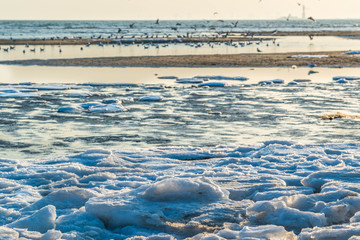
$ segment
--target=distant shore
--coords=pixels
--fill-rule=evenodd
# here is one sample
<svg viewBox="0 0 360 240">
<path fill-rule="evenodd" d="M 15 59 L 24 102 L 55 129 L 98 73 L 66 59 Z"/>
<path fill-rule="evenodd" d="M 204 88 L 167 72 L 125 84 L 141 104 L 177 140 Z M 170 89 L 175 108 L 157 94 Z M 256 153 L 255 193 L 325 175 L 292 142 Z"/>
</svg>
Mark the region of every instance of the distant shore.
<svg viewBox="0 0 360 240">
<path fill-rule="evenodd" d="M 360 31 L 280 31 L 276 32 L 239 32 L 219 33 L 217 37 L 207 36 L 174 37 L 143 38 L 139 37 L 132 38 L 132 36 L 126 36 L 114 38 L 63 38 L 54 38 L 20 39 L 0 39 L 0 45 L 60 45 L 75 45 L 98 44 L 100 43 L 105 44 L 132 43 L 160 43 L 181 42 L 185 43 L 192 42 L 215 42 L 238 41 L 255 41 L 270 40 L 280 36 L 308 36 L 310 35 L 314 37 L 319 36 L 331 36 L 354 37 L 360 37 Z"/>
<path fill-rule="evenodd" d="M 306 66 L 310 63 L 318 66 L 331 67 L 360 67 L 360 57 L 355 55 L 348 55 L 343 52 L 295 52 L 293 53 L 250 54 L 204 55 L 161 56 L 120 57 L 86 58 L 60 59 L 38 60 L 27 60 L 5 61 L 0 62 L 0 64 L 19 65 L 61 66 L 83 66 L 106 67 L 274 67 L 278 66 L 283 67 L 290 67 L 294 65 L 299 66 Z M 318 57 L 318 56 L 326 55 L 326 57 Z"/>
</svg>

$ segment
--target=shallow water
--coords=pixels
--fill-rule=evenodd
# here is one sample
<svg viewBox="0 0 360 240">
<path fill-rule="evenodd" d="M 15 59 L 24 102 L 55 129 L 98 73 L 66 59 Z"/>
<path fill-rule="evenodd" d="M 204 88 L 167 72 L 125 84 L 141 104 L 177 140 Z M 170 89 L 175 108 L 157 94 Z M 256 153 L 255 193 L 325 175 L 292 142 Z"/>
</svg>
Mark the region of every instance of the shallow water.
<svg viewBox="0 0 360 240">
<path fill-rule="evenodd" d="M 359 68 L 337 69 L 315 68 L 319 73 L 308 76 L 309 68 L 290 69 L 286 68 L 272 68 L 248 69 L 230 68 L 226 69 L 210 68 L 205 69 L 173 68 L 166 69 L 152 68 L 84 68 L 3 66 L 4 72 L 7 68 L 9 78 L 2 77 L 4 84 L 0 87 L 5 92 L 0 99 L 1 109 L 1 151 L 4 158 L 20 159 L 25 158 L 40 158 L 79 152 L 92 147 L 121 148 L 168 146 L 215 146 L 220 143 L 227 144 L 261 143 L 266 140 L 277 139 L 291 139 L 300 143 L 323 143 L 356 142 L 360 140 L 359 119 L 337 119 L 333 121 L 324 121 L 317 117 L 318 114 L 340 111 L 345 113 L 359 115 L 360 100 L 359 95 L 360 87 L 358 79 L 344 84 L 337 83 L 331 78 L 340 75 L 360 75 Z M 198 75 L 218 75 L 226 70 L 229 77 L 240 76 L 250 77 L 248 81 L 221 80 L 229 85 L 225 87 L 199 87 L 195 84 L 181 84 L 169 79 L 157 79 L 157 76 L 174 75 L 181 77 L 192 77 Z M 100 103 L 109 97 L 133 99 L 122 104 L 128 111 L 115 113 L 107 112 L 94 113 L 82 108 L 78 112 L 78 106 L 85 103 Z M 280 78 L 285 79 L 285 84 L 259 85 L 259 81 L 275 79 Z M 139 101 L 143 96 L 162 96 L 163 101 L 153 102 Z M 299 83 L 295 85 L 288 85 L 295 77 L 314 79 L 309 83 Z M 58 112 L 59 108 L 69 105 L 75 107 L 76 113 Z M 6 93 L 6 89 L 14 90 L 21 89 L 19 93 Z M 34 82 L 33 84 L 19 85 L 15 82 Z M 88 82 L 97 82 L 97 85 L 87 85 Z M 60 74 L 52 78 L 54 70 Z M 124 83 L 138 84 L 130 87 Z"/>
<path fill-rule="evenodd" d="M 349 38 L 326 36 L 318 36 L 311 40 L 307 36 L 287 37 L 278 37 L 275 43 L 271 40 L 260 42 L 253 42 L 249 45 L 247 42 L 243 47 L 237 41 L 230 45 L 225 43 L 213 44 L 204 43 L 203 45 L 178 43 L 145 45 L 141 44 L 111 44 L 100 46 L 95 44 L 88 47 L 75 45 L 64 45 L 60 47 L 56 45 L 32 46 L 27 47 L 19 45 L 12 50 L 10 50 L 8 45 L 2 45 L 0 51 L 0 60 L 42 59 L 78 58 L 101 57 L 134 56 L 153 56 L 176 55 L 190 55 L 213 54 L 244 54 L 257 53 L 257 47 L 264 53 L 308 52 L 331 51 L 340 51 L 359 50 L 360 43 L 360 39 L 354 38 Z M 30 51 L 30 49 L 35 49 L 35 52 Z M 4 48 L 9 50 L 5 53 Z M 270 36 L 271 39 L 277 36 Z M 41 47 L 45 50 L 40 51 Z"/>
</svg>

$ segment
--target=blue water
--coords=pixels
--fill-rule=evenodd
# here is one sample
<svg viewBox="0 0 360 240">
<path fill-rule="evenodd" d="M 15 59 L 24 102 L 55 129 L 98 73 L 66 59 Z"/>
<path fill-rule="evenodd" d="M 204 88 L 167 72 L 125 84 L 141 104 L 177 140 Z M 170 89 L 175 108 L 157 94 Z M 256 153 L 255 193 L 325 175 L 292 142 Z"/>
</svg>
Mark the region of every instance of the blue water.
<svg viewBox="0 0 360 240">
<path fill-rule="evenodd" d="M 17 39 L 26 38 L 77 37 L 114 37 L 127 36 L 154 35 L 163 36 L 168 34 L 173 35 L 183 35 L 188 33 L 195 34 L 202 34 L 218 32 L 224 32 L 271 31 L 275 30 L 282 31 L 335 31 L 339 30 L 346 31 L 351 31 L 360 30 L 360 19 L 356 20 L 320 20 L 313 22 L 309 20 L 244 20 L 231 20 L 222 21 L 217 20 L 177 21 L 164 21 L 160 20 L 158 25 L 153 21 L 0 21 L 0 39 L 4 39 L 13 38 Z"/>
</svg>

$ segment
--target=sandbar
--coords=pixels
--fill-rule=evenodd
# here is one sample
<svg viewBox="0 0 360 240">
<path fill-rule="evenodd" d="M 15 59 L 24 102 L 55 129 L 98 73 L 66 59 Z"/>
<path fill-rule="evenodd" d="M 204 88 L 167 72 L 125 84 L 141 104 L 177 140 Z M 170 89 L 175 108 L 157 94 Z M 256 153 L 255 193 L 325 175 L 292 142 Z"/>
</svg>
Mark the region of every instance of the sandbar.
<svg viewBox="0 0 360 240">
<path fill-rule="evenodd" d="M 126 57 L 111 57 L 89 58 L 56 59 L 38 60 L 40 59 L 28 60 L 2 61 L 0 64 L 21 65 L 57 66 L 82 66 L 105 67 L 212 67 L 276 67 L 306 66 L 310 63 L 318 66 L 329 67 L 360 67 L 360 57 L 356 55 L 349 55 L 338 51 L 336 52 L 310 52 L 277 53 L 237 54 L 203 55 L 160 56 L 148 56 Z M 294 56 L 306 55 L 311 57 L 294 57 Z M 326 55 L 328 57 L 317 58 L 316 56 Z"/>
</svg>

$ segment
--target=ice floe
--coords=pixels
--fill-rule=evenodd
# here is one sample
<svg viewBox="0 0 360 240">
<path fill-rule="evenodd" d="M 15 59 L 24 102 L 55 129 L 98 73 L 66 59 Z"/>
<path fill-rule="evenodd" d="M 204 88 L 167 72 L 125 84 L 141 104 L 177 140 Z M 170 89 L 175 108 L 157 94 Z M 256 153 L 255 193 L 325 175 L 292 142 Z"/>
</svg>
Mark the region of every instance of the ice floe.
<svg viewBox="0 0 360 240">
<path fill-rule="evenodd" d="M 196 84 L 203 83 L 204 81 L 203 79 L 197 78 L 179 78 L 175 81 L 178 83 L 187 84 Z"/>
<path fill-rule="evenodd" d="M 338 80 L 342 79 L 347 80 L 360 80 L 360 77 L 356 76 L 337 76 L 332 78 L 334 79 L 332 80 Z"/>
<path fill-rule="evenodd" d="M 227 83 L 221 82 L 204 82 L 206 83 L 202 83 L 197 86 L 199 87 L 223 87 L 227 86 Z"/>
<path fill-rule="evenodd" d="M 162 96 L 154 95 L 148 95 L 150 96 L 145 96 L 140 98 L 139 101 L 148 101 L 152 102 L 153 101 L 162 101 L 163 99 L 163 97 Z"/>
<path fill-rule="evenodd" d="M 284 80 L 280 79 L 275 79 L 271 80 L 264 80 L 259 82 L 258 84 L 262 85 L 275 84 L 283 84 L 284 82 Z"/>
<path fill-rule="evenodd" d="M 194 78 L 206 79 L 211 80 L 230 80 L 245 81 L 249 79 L 247 77 L 243 77 L 235 76 L 237 77 L 232 77 L 217 75 L 211 76 L 213 75 L 208 75 L 210 76 L 195 76 Z"/>
</svg>

